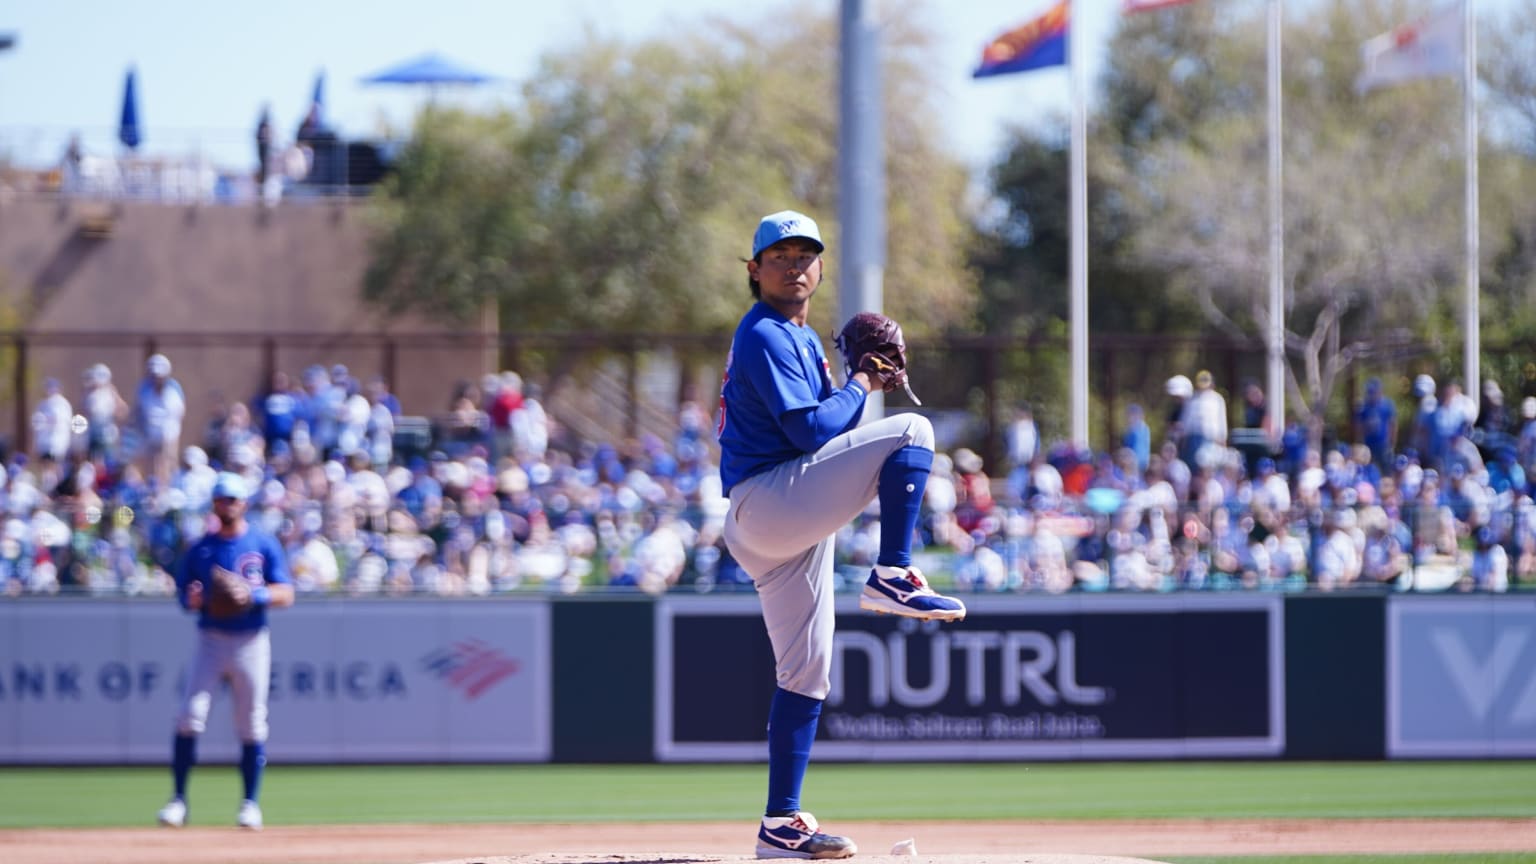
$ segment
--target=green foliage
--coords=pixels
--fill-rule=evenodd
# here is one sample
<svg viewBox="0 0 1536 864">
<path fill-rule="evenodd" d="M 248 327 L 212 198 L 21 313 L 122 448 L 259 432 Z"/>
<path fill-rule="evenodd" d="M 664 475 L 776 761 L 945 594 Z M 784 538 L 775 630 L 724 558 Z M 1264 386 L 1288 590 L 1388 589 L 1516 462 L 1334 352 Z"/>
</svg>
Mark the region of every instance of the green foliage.
<svg viewBox="0 0 1536 864">
<path fill-rule="evenodd" d="M 440 110 L 425 113 L 376 209 L 379 227 L 364 295 L 392 310 L 415 309 L 465 322 L 494 297 L 506 329 L 713 332 L 730 327 L 749 300 L 742 258 L 761 215 L 792 206 L 819 219 L 836 261 L 837 27 L 824 11 L 774 16 L 751 28 L 717 24 L 673 31 L 664 39 L 629 46 L 587 33 L 577 46 L 546 56 L 512 109 L 484 118 Z M 932 41 L 914 22 L 887 32 L 890 234 L 921 241 L 893 245 L 887 267 L 888 311 L 911 322 L 913 332 L 969 315 L 971 293 L 961 255 L 965 226 L 955 206 L 965 177 L 941 152 L 920 108 L 934 88 L 922 56 Z M 831 272 L 819 315 L 836 314 L 835 267 Z"/>
<path fill-rule="evenodd" d="M 1441 78 L 1356 94 L 1360 42 L 1428 11 L 1426 4 L 1400 0 L 1318 0 L 1288 15 L 1283 36 L 1284 276 L 1290 405 L 1297 416 L 1336 420 L 1349 415 L 1335 390 L 1355 363 L 1386 370 L 1422 366 L 1438 378 L 1460 373 L 1464 268 L 1462 109 L 1458 81 Z M 1111 41 L 1089 129 L 1089 286 L 1092 329 L 1098 332 L 1220 335 L 1248 342 L 1260 358 L 1268 329 L 1269 267 L 1265 3 L 1193 3 L 1164 13 L 1123 16 Z M 1483 342 L 1536 343 L 1536 204 L 1531 204 L 1536 134 L 1536 64 L 1525 47 L 1536 32 L 1536 0 L 1526 0 L 1503 21 L 1483 24 L 1489 50 L 1481 54 L 1485 86 L 1496 108 L 1480 147 Z M 995 332 L 1037 332 L 1045 322 L 1067 318 L 1069 239 L 1065 121 L 1047 130 L 1020 130 L 992 171 L 993 190 L 1004 214 L 980 232 L 972 253 L 981 273 L 982 317 Z M 1103 386 L 1147 393 L 1120 370 Z"/>
</svg>

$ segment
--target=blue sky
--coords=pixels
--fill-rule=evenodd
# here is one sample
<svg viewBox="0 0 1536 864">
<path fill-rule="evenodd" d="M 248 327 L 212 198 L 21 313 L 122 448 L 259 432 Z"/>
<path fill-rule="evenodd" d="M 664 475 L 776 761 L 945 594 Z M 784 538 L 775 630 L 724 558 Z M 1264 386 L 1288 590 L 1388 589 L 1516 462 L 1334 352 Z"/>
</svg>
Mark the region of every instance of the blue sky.
<svg viewBox="0 0 1536 864">
<path fill-rule="evenodd" d="M 839 0 L 577 0 L 265 0 L 252 4 L 202 0 L 18 0 L 0 6 L 0 31 L 17 35 L 17 47 L 0 54 L 0 147 L 24 165 L 52 164 L 72 131 L 80 131 L 89 149 L 112 151 L 125 71 L 136 65 L 146 152 L 175 157 L 202 152 L 223 168 L 246 168 L 252 159 L 252 131 L 263 103 L 270 103 L 280 140 L 290 139 L 307 105 L 317 73 L 324 70 L 328 121 L 346 138 L 371 138 L 386 124 L 402 129 L 425 98 L 424 91 L 362 84 L 359 79 L 408 58 L 433 50 L 503 79 L 501 84 L 453 98 L 475 102 L 508 99 L 545 51 L 575 45 L 588 25 L 603 35 L 640 39 L 714 16 L 742 23 L 822 5 L 835 15 Z M 1029 122 L 1066 111 L 1069 78 L 1061 68 L 977 81 L 969 76 L 987 40 L 1043 11 L 1052 0 L 921 0 L 942 43 L 942 131 L 957 156 L 979 169 L 996 153 L 1009 123 Z M 1121 0 L 1078 0 L 1090 82 L 1097 74 L 1104 44 L 1115 22 Z M 1480 0 L 1479 9 L 1509 6 L 1510 0 Z M 1290 0 L 1290 10 L 1308 1 Z"/>
<path fill-rule="evenodd" d="M 136 65 L 146 152 L 177 156 L 202 151 L 223 167 L 244 167 L 252 158 L 251 134 L 263 102 L 271 104 L 280 139 L 290 138 L 306 107 L 317 72 L 324 69 L 328 120 L 346 137 L 369 137 L 385 122 L 404 127 L 425 91 L 361 84 L 359 79 L 405 59 L 433 50 L 503 79 L 503 84 L 451 99 L 504 100 L 533 69 L 540 53 L 575 44 L 588 24 L 600 34 L 639 39 L 714 16 L 749 24 L 775 12 L 818 7 L 774 0 L 745 5 L 737 0 L 437 0 L 427 3 L 398 0 L 266 0 L 254 4 L 184 0 L 69 0 L 24 0 L 0 5 L 0 31 L 17 35 L 17 46 L 0 54 L 0 145 L 22 164 L 52 163 L 74 129 L 97 151 L 113 149 L 125 71 Z M 997 147 L 1006 123 L 1045 109 L 1064 110 L 1068 78 L 1060 69 L 979 81 L 968 77 L 986 40 L 1044 10 L 1051 0 L 925 0 L 943 44 L 944 132 L 958 156 L 979 167 Z M 1094 44 L 1103 43 L 1119 0 L 1093 0 L 1080 15 Z M 818 0 L 836 14 L 838 0 Z"/>
</svg>

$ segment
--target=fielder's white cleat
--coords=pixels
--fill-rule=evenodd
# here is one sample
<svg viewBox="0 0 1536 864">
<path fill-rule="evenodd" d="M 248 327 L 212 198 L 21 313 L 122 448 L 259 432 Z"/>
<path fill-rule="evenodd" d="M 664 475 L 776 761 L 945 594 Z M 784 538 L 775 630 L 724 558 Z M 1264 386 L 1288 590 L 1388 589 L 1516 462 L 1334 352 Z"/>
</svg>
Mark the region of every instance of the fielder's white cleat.
<svg viewBox="0 0 1536 864">
<path fill-rule="evenodd" d="M 186 803 L 181 798 L 174 798 L 158 811 L 157 818 L 159 825 L 178 828 L 184 826 L 188 810 Z"/>
<path fill-rule="evenodd" d="M 246 799 L 241 802 L 237 816 L 237 825 L 242 828 L 253 830 L 261 830 L 263 826 L 262 812 L 258 804 L 254 801 Z"/>
</svg>

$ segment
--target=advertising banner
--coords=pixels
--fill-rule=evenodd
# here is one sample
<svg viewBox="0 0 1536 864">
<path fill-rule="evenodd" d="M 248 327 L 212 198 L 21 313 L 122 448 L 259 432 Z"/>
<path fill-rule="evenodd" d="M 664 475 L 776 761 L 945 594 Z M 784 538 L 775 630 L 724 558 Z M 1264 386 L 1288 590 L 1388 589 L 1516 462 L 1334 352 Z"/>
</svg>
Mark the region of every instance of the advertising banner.
<svg viewBox="0 0 1536 864">
<path fill-rule="evenodd" d="M 829 759 L 1008 759 L 1273 757 L 1284 747 L 1283 603 L 1274 595 L 1097 596 L 976 598 L 964 622 L 940 625 L 860 612 L 854 596 L 839 601 L 829 699 L 822 710 L 816 754 Z M 661 760 L 765 760 L 766 718 L 774 686 L 773 657 L 756 603 L 742 598 L 665 597 L 657 604 L 657 678 L 656 755 Z"/>
<path fill-rule="evenodd" d="M 272 666 L 269 755 L 275 761 L 545 761 L 550 755 L 549 609 L 547 603 L 506 601 L 327 600 L 301 597 L 297 606 L 271 614 Z M 0 604 L 0 763 L 153 763 L 167 760 L 183 681 L 195 653 L 195 619 L 170 601 L 32 600 Z M 238 755 L 227 690 L 217 694 L 199 749 L 200 761 L 232 762 Z"/>
<path fill-rule="evenodd" d="M 1477 595 L 1437 597 L 1394 597 L 1389 601 L 1387 627 L 1387 752 L 1390 757 L 1454 758 L 1536 757 L 1536 596 Z"/>
</svg>

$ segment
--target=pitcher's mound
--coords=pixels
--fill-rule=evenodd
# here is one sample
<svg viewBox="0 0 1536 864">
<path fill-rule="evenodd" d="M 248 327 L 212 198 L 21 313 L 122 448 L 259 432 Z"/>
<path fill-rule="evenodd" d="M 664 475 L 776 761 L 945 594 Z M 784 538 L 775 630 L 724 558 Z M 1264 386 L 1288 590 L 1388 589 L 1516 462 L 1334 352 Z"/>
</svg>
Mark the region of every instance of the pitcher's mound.
<svg viewBox="0 0 1536 864">
<path fill-rule="evenodd" d="M 752 855 L 686 855 L 674 852 L 631 852 L 608 855 L 581 855 L 566 852 L 547 855 L 508 855 L 489 858 L 456 858 L 451 861 L 433 861 L 428 864 L 736 864 L 743 861 L 758 861 Z M 1101 855 L 1050 855 L 1046 853 L 1029 853 L 1029 855 L 858 855 L 844 860 L 857 864 L 863 861 L 876 861 L 880 864 L 1159 864 L 1143 858 L 1117 858 Z"/>
</svg>

